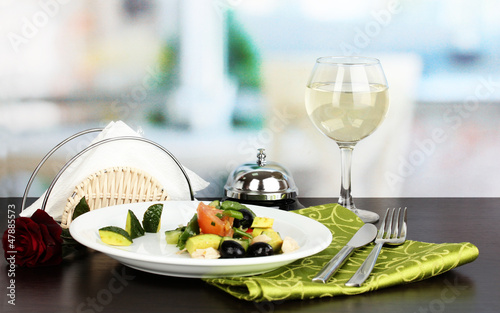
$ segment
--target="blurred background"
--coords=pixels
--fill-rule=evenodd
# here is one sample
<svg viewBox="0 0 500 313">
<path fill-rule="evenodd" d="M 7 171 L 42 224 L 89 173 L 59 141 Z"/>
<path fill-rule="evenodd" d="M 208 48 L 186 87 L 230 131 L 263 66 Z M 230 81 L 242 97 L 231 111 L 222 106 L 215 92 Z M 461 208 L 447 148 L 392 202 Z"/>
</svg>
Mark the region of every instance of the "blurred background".
<svg viewBox="0 0 500 313">
<path fill-rule="evenodd" d="M 353 197 L 498 197 L 500 181 L 498 161 L 500 130 L 496 123 L 500 116 L 500 21 L 497 17 L 500 2 L 492 0 L 371 0 L 109 0 L 105 1 L 29 0 L 4 0 L 0 4 L 0 197 L 22 196 L 30 175 L 44 155 L 60 141 L 84 129 L 106 126 L 109 122 L 121 120 L 148 138 L 167 148 L 186 166 L 212 184 L 197 196 L 221 196 L 224 184 L 231 170 L 241 163 L 256 162 L 257 148 L 265 148 L 268 160 L 279 162 L 290 169 L 302 197 L 337 197 L 339 192 L 340 170 L 339 150 L 335 143 L 318 132 L 309 121 L 304 108 L 305 85 L 316 58 L 327 55 L 364 55 L 380 58 L 389 82 L 391 105 L 386 121 L 375 133 L 359 143 L 353 153 Z M 40 196 L 66 161 L 86 146 L 95 135 L 87 135 L 67 145 L 51 157 L 41 170 L 29 195 Z"/>
</svg>

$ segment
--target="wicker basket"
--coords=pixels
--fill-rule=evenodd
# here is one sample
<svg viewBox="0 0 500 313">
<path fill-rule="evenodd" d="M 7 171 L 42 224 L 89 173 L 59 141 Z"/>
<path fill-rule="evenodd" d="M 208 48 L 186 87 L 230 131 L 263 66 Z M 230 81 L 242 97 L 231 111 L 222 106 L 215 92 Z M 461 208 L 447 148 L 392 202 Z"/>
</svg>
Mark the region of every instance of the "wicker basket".
<svg viewBox="0 0 500 313">
<path fill-rule="evenodd" d="M 91 175 L 76 187 L 71 197 L 69 197 L 62 216 L 61 225 L 64 228 L 69 228 L 75 208 L 83 196 L 85 197 L 90 209 L 93 210 L 108 206 L 130 203 L 153 201 L 164 201 L 170 199 L 167 193 L 157 180 L 144 171 L 128 167 L 112 167 L 114 168 L 105 169 Z"/>
</svg>

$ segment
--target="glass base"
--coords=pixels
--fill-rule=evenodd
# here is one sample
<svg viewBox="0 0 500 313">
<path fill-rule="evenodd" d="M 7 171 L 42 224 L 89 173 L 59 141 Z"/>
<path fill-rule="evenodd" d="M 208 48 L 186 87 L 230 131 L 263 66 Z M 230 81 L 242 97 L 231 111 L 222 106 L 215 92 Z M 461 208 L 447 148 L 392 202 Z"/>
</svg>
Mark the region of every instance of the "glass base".
<svg viewBox="0 0 500 313">
<path fill-rule="evenodd" d="M 376 223 L 379 219 L 379 215 L 376 213 L 370 211 L 358 209 L 353 202 L 351 197 L 346 198 L 340 197 L 339 198 L 338 203 L 344 207 L 350 210 L 354 213 L 365 223 Z"/>
<path fill-rule="evenodd" d="M 354 206 L 350 207 L 352 208 L 347 208 L 356 214 L 364 223 L 375 223 L 379 220 L 379 216 L 377 213 L 365 210 L 358 209 Z"/>
<path fill-rule="evenodd" d="M 351 210 L 365 223 L 376 223 L 379 219 L 379 215 L 376 213 L 370 211 L 357 209 L 353 209 L 355 210 Z"/>
</svg>

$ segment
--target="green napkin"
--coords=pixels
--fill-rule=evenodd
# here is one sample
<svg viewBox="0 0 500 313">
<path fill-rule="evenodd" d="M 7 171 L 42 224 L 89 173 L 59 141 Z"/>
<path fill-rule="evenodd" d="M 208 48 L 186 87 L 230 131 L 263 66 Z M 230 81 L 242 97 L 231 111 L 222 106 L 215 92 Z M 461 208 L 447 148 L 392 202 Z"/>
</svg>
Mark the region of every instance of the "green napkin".
<svg viewBox="0 0 500 313">
<path fill-rule="evenodd" d="M 348 287 L 344 285 L 356 271 L 374 247 L 373 243 L 362 248 L 357 249 L 339 271 L 325 284 L 310 281 L 318 272 L 350 239 L 363 223 L 354 213 L 337 204 L 327 204 L 294 211 L 296 213 L 309 217 L 322 223 L 330 229 L 333 235 L 333 240 L 329 247 L 318 254 L 298 260 L 288 265 L 267 273 L 249 277 L 229 277 L 204 279 L 208 283 L 221 289 L 237 298 L 252 301 L 272 301 L 288 299 L 308 299 L 341 295 L 354 295 L 395 285 L 419 281 L 438 275 L 461 265 L 474 261 L 479 253 L 477 247 L 470 243 L 448 243 L 436 244 L 407 240 L 403 245 L 391 247 L 384 246 L 371 275 L 361 287 Z M 408 230 L 411 234 L 411 224 Z"/>
</svg>

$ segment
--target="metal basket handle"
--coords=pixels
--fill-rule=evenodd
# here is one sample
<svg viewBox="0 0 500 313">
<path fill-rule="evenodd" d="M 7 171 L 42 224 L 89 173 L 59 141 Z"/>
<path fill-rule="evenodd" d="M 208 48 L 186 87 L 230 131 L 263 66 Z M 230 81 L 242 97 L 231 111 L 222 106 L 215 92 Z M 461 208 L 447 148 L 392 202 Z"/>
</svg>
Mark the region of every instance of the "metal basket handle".
<svg viewBox="0 0 500 313">
<path fill-rule="evenodd" d="M 61 169 L 51 183 L 45 195 L 41 209 L 44 211 L 50 194 L 56 183 L 65 170 L 77 159 L 82 155 L 94 148 L 109 142 L 124 140 L 132 140 L 145 142 L 158 148 L 167 154 L 177 165 L 186 179 L 188 186 L 191 200 L 195 200 L 191 182 L 187 173 L 181 164 L 172 153 L 162 146 L 155 142 L 141 137 L 127 136 L 115 137 L 101 140 L 90 145 L 78 153 L 67 162 Z M 25 210 L 25 205 L 29 190 L 37 174 L 42 166 L 51 155 L 62 146 L 68 142 L 82 135 L 103 130 L 102 128 L 93 128 L 95 129 L 90 129 L 74 134 L 61 142 L 48 152 L 46 156 L 42 159 L 32 174 L 29 180 L 22 199 L 21 211 Z"/>
<path fill-rule="evenodd" d="M 98 132 L 103 130 L 103 128 L 91 128 L 93 129 L 88 129 L 77 133 L 65 139 L 52 148 L 42 159 L 37 166 L 30 177 L 24 192 L 22 201 L 21 210 L 22 211 L 24 210 L 28 194 L 32 184 L 36 176 L 41 168 L 48 159 L 60 148 L 65 144 L 74 139 L 83 135 L 94 132 Z"/>
</svg>

